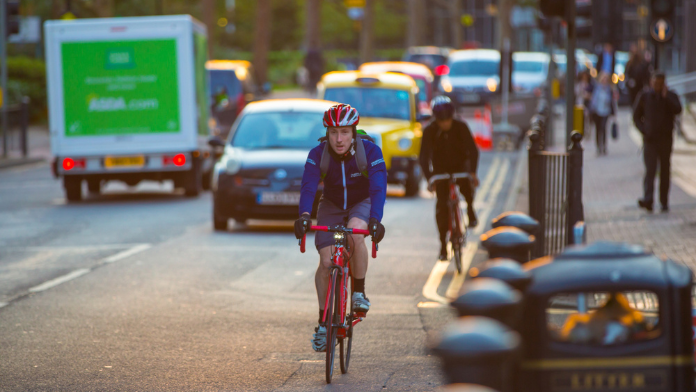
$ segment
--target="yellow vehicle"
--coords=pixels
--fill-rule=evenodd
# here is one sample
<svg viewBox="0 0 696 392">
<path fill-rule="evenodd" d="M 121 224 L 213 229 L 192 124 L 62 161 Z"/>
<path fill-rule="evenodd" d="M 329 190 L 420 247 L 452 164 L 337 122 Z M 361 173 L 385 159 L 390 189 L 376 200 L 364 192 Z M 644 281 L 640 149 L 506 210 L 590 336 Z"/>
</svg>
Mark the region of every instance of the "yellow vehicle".
<svg viewBox="0 0 696 392">
<path fill-rule="evenodd" d="M 406 196 L 413 196 L 418 193 L 422 172 L 418 163 L 422 134 L 422 127 L 419 121 L 426 119 L 418 114 L 417 105 L 417 95 L 419 90 L 414 80 L 407 75 L 396 73 L 388 73 L 369 74 L 356 71 L 342 71 L 325 74 L 318 85 L 318 97 L 321 99 L 349 104 L 357 109 L 360 115 L 360 121 L 358 127 L 374 138 L 382 149 L 388 172 L 388 182 L 405 186 Z"/>
</svg>

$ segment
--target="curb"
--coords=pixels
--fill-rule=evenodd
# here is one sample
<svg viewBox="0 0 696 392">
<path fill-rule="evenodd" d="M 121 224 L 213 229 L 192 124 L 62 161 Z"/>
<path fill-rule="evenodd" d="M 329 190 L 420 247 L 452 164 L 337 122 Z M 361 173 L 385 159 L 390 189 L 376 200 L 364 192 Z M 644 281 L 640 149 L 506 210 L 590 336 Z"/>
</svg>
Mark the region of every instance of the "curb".
<svg viewBox="0 0 696 392">
<path fill-rule="evenodd" d="M 518 164 L 516 170 L 514 174 L 513 182 L 509 190 L 509 194 L 504 205 L 504 212 L 509 211 L 514 211 L 521 188 L 521 183 L 524 176 L 523 173 L 527 166 L 527 152 L 526 144 L 523 144 L 520 148 L 517 159 Z"/>
<path fill-rule="evenodd" d="M 7 159 L 0 159 L 0 170 L 12 168 L 16 167 L 21 166 L 29 165 L 42 162 L 46 162 L 46 159 L 42 158 L 9 158 Z"/>
</svg>

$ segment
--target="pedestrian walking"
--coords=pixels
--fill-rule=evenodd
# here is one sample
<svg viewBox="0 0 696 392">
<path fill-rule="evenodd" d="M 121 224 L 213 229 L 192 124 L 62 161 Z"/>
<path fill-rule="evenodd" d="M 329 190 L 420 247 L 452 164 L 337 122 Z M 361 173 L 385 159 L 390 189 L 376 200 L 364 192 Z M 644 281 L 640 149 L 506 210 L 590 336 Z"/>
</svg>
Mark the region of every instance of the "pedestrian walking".
<svg viewBox="0 0 696 392">
<path fill-rule="evenodd" d="M 590 102 L 590 108 L 592 121 L 595 125 L 596 142 L 598 155 L 607 155 L 607 143 L 606 130 L 608 119 L 614 112 L 614 95 L 609 75 L 603 71 L 598 77 L 599 83 L 594 87 Z"/>
<path fill-rule="evenodd" d="M 653 76 L 651 82 L 652 88 L 644 91 L 638 96 L 634 110 L 633 119 L 636 126 L 643 136 L 643 147 L 645 170 L 646 168 L 643 186 L 644 190 L 643 198 L 638 200 L 638 205 L 651 213 L 653 209 L 654 184 L 658 166 L 660 171 L 660 184 L 659 193 L 662 212 L 667 212 L 669 208 L 668 197 L 670 185 L 670 164 L 673 142 L 673 132 L 675 116 L 681 113 L 682 108 L 678 96 L 666 87 L 664 73 L 656 72 Z"/>
<path fill-rule="evenodd" d="M 632 107 L 634 106 L 638 95 L 644 88 L 649 87 L 650 82 L 651 64 L 645 60 L 644 55 L 636 47 L 631 52 L 631 56 L 626 65 L 626 69 L 625 73 L 626 79 L 626 85 L 628 88 L 630 103 Z"/>
</svg>

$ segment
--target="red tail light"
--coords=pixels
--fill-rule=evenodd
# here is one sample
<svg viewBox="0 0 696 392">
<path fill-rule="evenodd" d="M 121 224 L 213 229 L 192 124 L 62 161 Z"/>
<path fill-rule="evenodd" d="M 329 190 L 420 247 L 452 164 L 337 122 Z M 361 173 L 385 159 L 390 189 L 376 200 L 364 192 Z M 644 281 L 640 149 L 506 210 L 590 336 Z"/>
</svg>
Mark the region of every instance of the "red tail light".
<svg viewBox="0 0 696 392">
<path fill-rule="evenodd" d="M 444 65 L 440 65 L 435 68 L 434 71 L 437 76 L 440 76 L 449 74 L 450 70 L 448 66 L 443 64 Z"/>
<path fill-rule="evenodd" d="M 86 161 L 84 158 L 80 159 L 74 159 L 67 157 L 69 158 L 64 158 L 62 162 L 62 166 L 65 171 L 68 171 L 74 168 L 77 168 L 84 169 L 86 165 Z"/>
<path fill-rule="evenodd" d="M 163 155 L 162 160 L 163 166 L 173 165 L 177 166 L 181 166 L 185 165 L 186 161 L 186 156 L 183 154 L 176 154 L 175 156 L 171 157 L 172 156 Z"/>
<path fill-rule="evenodd" d="M 246 102 L 244 94 L 240 93 L 237 97 L 237 115 L 239 115 L 246 105 Z"/>
</svg>

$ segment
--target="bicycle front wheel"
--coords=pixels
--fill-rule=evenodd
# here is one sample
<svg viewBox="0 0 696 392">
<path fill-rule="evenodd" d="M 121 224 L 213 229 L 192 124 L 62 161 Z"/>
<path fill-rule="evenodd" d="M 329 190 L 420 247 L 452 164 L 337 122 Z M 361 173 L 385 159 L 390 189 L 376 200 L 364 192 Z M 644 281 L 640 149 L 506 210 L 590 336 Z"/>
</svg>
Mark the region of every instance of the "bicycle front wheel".
<svg viewBox="0 0 696 392">
<path fill-rule="evenodd" d="M 347 311 L 348 314 L 344 317 L 346 321 L 347 328 L 345 336 L 340 343 L 340 367 L 343 374 L 347 373 L 350 361 L 352 344 L 353 324 L 352 299 L 351 297 L 350 307 Z M 352 282 L 352 278 L 348 280 Z M 352 292 L 349 289 L 348 292 Z"/>
<path fill-rule="evenodd" d="M 452 230 L 450 234 L 451 238 L 451 242 L 456 269 L 458 274 L 462 274 L 462 254 L 461 250 L 463 242 L 463 232 L 461 222 L 461 212 L 459 208 L 455 207 L 451 213 L 451 224 Z"/>
<path fill-rule="evenodd" d="M 334 365 L 335 352 L 337 333 L 335 313 L 339 312 L 336 306 L 336 300 L 335 289 L 338 283 L 338 269 L 332 269 L 330 274 L 329 295 L 327 303 L 326 316 L 326 339 L 326 382 L 331 384 Z"/>
</svg>

